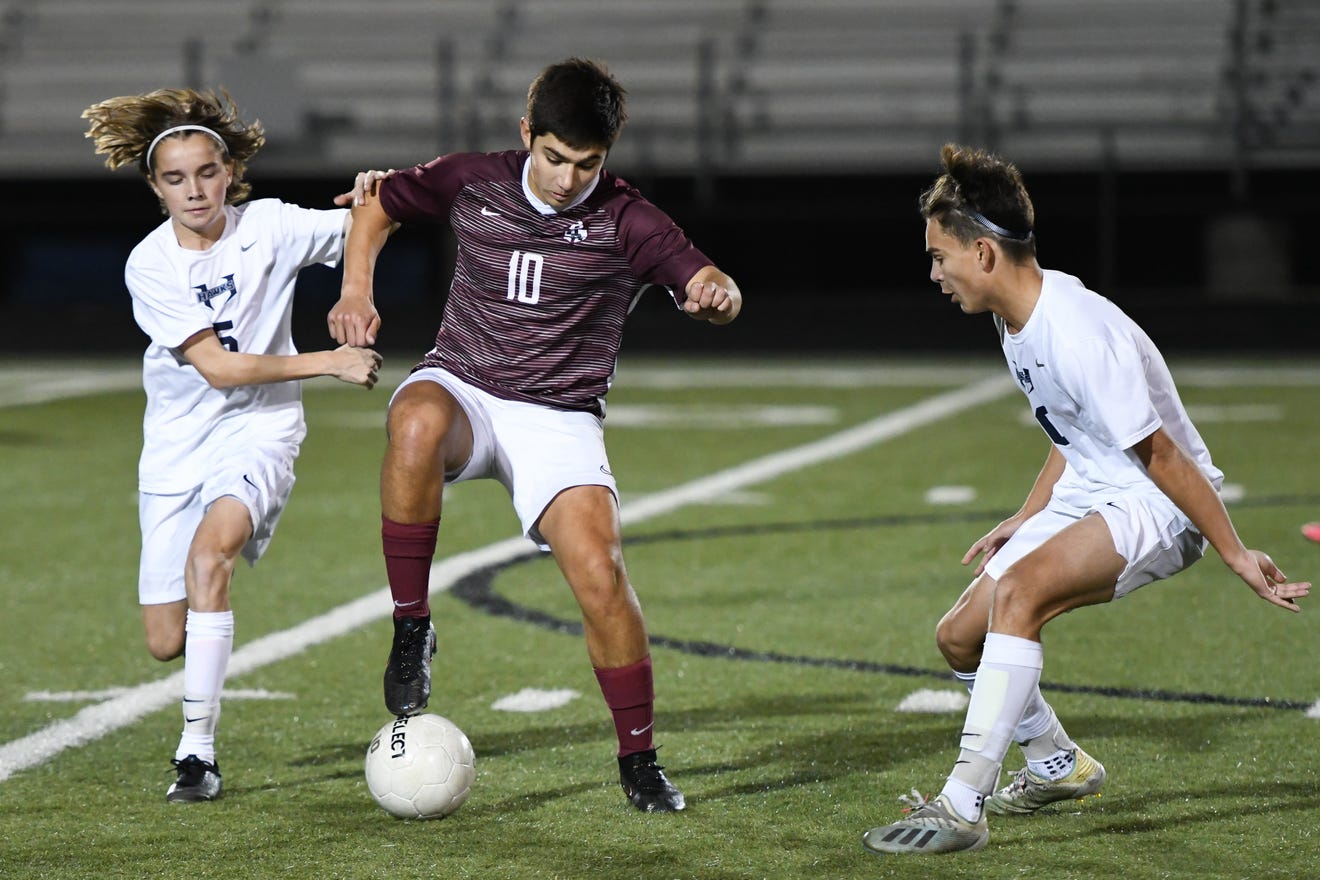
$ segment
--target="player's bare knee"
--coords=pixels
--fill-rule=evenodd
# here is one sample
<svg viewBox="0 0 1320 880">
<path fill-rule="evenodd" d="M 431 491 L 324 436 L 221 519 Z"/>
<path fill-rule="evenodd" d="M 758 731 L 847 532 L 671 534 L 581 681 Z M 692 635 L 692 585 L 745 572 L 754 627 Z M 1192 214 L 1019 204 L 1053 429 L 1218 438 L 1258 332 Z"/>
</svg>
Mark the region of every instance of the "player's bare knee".
<svg viewBox="0 0 1320 880">
<path fill-rule="evenodd" d="M 182 655 L 184 651 L 185 637 L 183 632 L 173 633 L 159 633 L 147 632 L 146 637 L 147 648 L 152 657 L 159 661 L 166 662 L 177 658 Z"/>
<path fill-rule="evenodd" d="M 635 605 L 636 601 L 621 562 L 608 551 L 593 555 L 590 559 L 575 566 L 572 579 L 575 594 L 584 614 L 590 618 L 609 617 L 628 612 Z"/>
<path fill-rule="evenodd" d="M 979 663 L 985 633 L 972 634 L 951 611 L 941 619 L 936 628 L 936 644 L 949 666 L 956 671 L 974 671 Z"/>
<path fill-rule="evenodd" d="M 454 420 L 453 410 L 430 398 L 407 397 L 402 395 L 390 406 L 387 417 L 387 433 L 391 446 L 403 448 L 437 448 L 449 432 Z"/>
</svg>

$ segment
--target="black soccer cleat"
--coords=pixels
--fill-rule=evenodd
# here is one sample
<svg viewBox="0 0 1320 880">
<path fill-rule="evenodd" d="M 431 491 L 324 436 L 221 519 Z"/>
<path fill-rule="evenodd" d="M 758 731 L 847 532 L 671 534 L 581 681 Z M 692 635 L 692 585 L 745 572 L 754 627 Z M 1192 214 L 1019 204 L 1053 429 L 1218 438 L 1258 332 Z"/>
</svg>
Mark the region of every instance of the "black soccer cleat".
<svg viewBox="0 0 1320 880">
<path fill-rule="evenodd" d="M 182 759 L 171 759 L 177 773 L 176 781 L 172 783 L 167 791 L 166 798 L 168 802 L 179 803 L 201 802 L 215 800 L 220 796 L 222 787 L 221 775 L 217 763 L 202 760 L 195 755 L 189 755 Z"/>
<path fill-rule="evenodd" d="M 643 812 L 675 812 L 685 810 L 685 796 L 662 774 L 663 767 L 656 763 L 656 751 L 651 749 L 618 758 L 620 773 L 620 784 L 625 794 L 634 807 Z"/>
<path fill-rule="evenodd" d="M 395 632 L 391 651 L 384 677 L 384 699 L 388 711 L 399 717 L 418 713 L 428 705 L 431 687 L 431 659 L 436 651 L 436 635 L 429 616 L 398 618 L 394 620 Z"/>
</svg>

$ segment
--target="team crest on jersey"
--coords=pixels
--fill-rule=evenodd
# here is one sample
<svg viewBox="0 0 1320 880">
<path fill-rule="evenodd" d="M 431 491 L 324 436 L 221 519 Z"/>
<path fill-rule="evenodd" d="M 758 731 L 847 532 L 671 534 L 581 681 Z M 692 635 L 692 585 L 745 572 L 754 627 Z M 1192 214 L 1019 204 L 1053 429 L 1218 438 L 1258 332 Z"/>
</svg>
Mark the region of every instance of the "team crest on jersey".
<svg viewBox="0 0 1320 880">
<path fill-rule="evenodd" d="M 1028 369 L 1024 368 L 1018 368 L 1015 363 L 1014 367 L 1017 380 L 1028 393 L 1034 391 L 1034 385 Z"/>
<path fill-rule="evenodd" d="M 234 274 L 225 275 L 222 284 L 212 287 L 202 284 L 194 286 L 198 302 L 213 310 L 212 299 L 227 293 L 226 303 L 236 295 L 236 286 L 234 282 Z"/>
<path fill-rule="evenodd" d="M 563 238 L 567 241 L 574 244 L 582 242 L 586 240 L 588 235 L 584 222 L 580 221 L 574 221 L 565 232 Z"/>
</svg>

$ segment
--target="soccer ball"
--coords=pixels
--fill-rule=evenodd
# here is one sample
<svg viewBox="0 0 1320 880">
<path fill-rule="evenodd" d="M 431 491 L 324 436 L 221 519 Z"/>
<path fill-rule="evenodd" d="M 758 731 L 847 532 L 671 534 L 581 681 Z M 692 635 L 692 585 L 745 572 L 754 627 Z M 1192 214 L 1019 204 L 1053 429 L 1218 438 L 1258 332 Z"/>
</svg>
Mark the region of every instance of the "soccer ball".
<svg viewBox="0 0 1320 880">
<path fill-rule="evenodd" d="M 367 786 L 376 802 L 388 813 L 401 818 L 426 819 L 441 818 L 455 812 L 468 797 L 475 777 L 475 755 L 468 738 L 456 724 L 434 713 L 398 718 L 387 723 L 376 733 L 367 750 L 364 768 Z"/>
</svg>

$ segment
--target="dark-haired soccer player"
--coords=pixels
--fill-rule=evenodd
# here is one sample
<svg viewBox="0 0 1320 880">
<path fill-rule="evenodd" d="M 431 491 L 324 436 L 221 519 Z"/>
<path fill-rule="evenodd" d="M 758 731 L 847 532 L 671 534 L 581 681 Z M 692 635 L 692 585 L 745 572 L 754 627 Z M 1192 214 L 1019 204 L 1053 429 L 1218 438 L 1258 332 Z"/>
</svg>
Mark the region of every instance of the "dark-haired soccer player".
<svg viewBox="0 0 1320 880">
<path fill-rule="evenodd" d="M 621 784 L 631 803 L 642 811 L 682 811 L 685 798 L 660 771 L 653 742 L 653 682 L 646 627 L 623 561 L 615 480 L 606 455 L 602 419 L 627 314 L 642 290 L 651 284 L 666 288 L 689 317 L 725 325 L 740 313 L 741 295 L 733 280 L 698 251 L 671 219 L 603 166 L 626 118 L 623 89 L 603 67 L 589 60 L 571 59 L 547 67 L 531 85 L 520 129 L 525 150 L 444 156 L 392 176 L 358 209 L 346 248 L 342 296 L 327 318 L 334 338 L 357 345 L 374 343 L 380 321 L 373 304 L 373 263 L 395 223 L 448 223 L 458 238 L 457 262 L 436 343 L 392 398 L 381 482 L 383 550 L 394 604 L 395 636 L 384 678 L 385 706 L 397 715 L 419 712 L 428 703 L 435 638 L 428 601 L 428 577 L 437 542 L 443 484 L 478 478 L 498 479 L 510 493 L 525 534 L 553 553 L 581 608 L 587 651 L 616 728 Z"/>
<path fill-rule="evenodd" d="M 938 626 L 936 642 L 954 671 L 971 689 L 958 760 L 941 793 L 900 821 L 866 832 L 864 846 L 878 853 L 936 853 L 980 849 L 989 839 L 984 812 L 1029 813 L 1047 804 L 1092 793 L 1103 784 L 1105 769 L 1070 740 L 1039 690 L 1042 661 L 1041 630 L 1053 617 L 1079 607 L 1108 602 L 1153 581 L 1174 575 L 1200 558 L 1208 541 L 1228 567 L 1262 599 L 1296 613 L 1296 599 L 1308 595 L 1310 583 L 1291 583 L 1265 553 L 1243 546 L 1217 492 L 1223 479 L 1185 410 L 1164 360 L 1148 336 L 1118 308 L 1071 276 L 1039 267 L 1036 258 L 1033 206 L 1016 167 L 982 151 L 948 145 L 941 151 L 944 172 L 920 199 L 932 280 L 966 313 L 992 312 L 1008 366 L 1051 444 L 1046 462 L 1020 510 L 973 544 L 962 560 L 966 565 L 982 554 L 975 578 Z M 1002 762 L 1012 740 L 1021 743 L 1028 763 L 1009 785 L 995 792 Z"/>
</svg>

